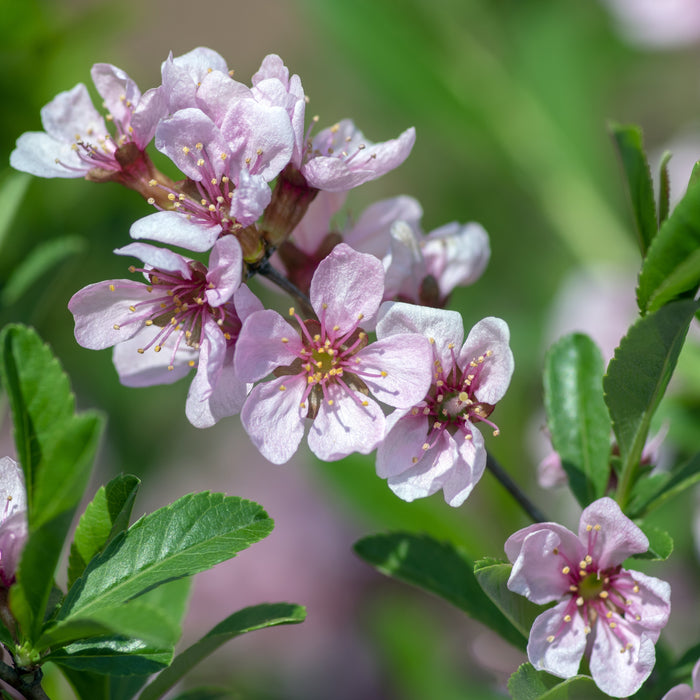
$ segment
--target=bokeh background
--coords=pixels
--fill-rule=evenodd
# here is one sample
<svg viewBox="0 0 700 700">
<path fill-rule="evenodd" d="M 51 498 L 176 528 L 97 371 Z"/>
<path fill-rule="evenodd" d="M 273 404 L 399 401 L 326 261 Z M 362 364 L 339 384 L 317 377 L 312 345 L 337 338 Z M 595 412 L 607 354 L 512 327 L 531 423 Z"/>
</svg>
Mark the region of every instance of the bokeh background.
<svg viewBox="0 0 700 700">
<path fill-rule="evenodd" d="M 641 124 L 654 172 L 663 151 L 670 148 L 672 196 L 681 196 L 700 147 L 700 4 L 693 0 L 329 0 L 70 1 L 0 0 L 0 153 L 4 164 L 21 132 L 41 129 L 39 109 L 59 92 L 89 80 L 93 62 L 113 62 L 132 76 L 143 90 L 159 84 L 161 60 L 202 45 L 219 51 L 246 83 L 267 53 L 278 53 L 301 78 L 310 101 L 306 114 L 318 114 L 322 126 L 350 116 L 373 142 L 391 138 L 413 124 L 418 132 L 413 154 L 401 168 L 350 193 L 348 211 L 351 218 L 376 199 L 407 193 L 422 202 L 426 232 L 450 221 L 479 221 L 491 235 L 492 260 L 481 281 L 455 293 L 450 306 L 462 312 L 467 328 L 487 314 L 509 322 L 517 367 L 511 388 L 494 415 L 501 437 L 487 437 L 488 447 L 534 500 L 570 527 L 578 523 L 578 511 L 564 491 L 545 491 L 537 485 L 536 464 L 547 453 L 542 406 L 541 372 L 545 348 L 562 332 L 580 328 L 594 334 L 608 356 L 634 315 L 634 280 L 639 261 L 620 171 L 607 127 L 610 120 Z M 120 387 L 108 352 L 86 351 L 75 344 L 67 301 L 82 285 L 127 276 L 126 261 L 111 251 L 127 243 L 130 223 L 152 210 L 136 194 L 113 185 L 22 177 L 0 165 L 0 321 L 31 323 L 52 346 L 71 376 L 80 406 L 100 408 L 110 418 L 92 489 L 123 470 L 144 479 L 135 515 L 161 506 L 192 490 L 220 490 L 259 501 L 277 521 L 276 531 L 266 540 L 196 580 L 184 638 L 191 642 L 226 615 L 245 605 L 286 600 L 309 606 L 303 625 L 258 632 L 229 643 L 187 681 L 225 686 L 235 697 L 271 700 L 497 698 L 522 657 L 448 605 L 382 577 L 355 557 L 351 544 L 362 535 L 394 529 L 427 532 L 464 547 L 473 557 L 501 555 L 504 538 L 528 522 L 489 473 L 461 509 L 450 509 L 439 495 L 409 505 L 399 501 L 375 475 L 371 456 L 322 465 L 302 449 L 292 464 L 275 467 L 256 454 L 234 417 L 205 432 L 192 428 L 183 414 L 188 382 L 140 390 Z M 677 542 L 672 560 L 647 570 L 673 582 L 675 615 L 664 640 L 672 656 L 697 641 L 699 571 L 691 531 L 697 505 L 691 493 L 657 516 Z M 669 423 L 668 460 L 696 452 L 700 441 L 700 374 L 697 345 L 690 345 L 663 413 Z"/>
</svg>

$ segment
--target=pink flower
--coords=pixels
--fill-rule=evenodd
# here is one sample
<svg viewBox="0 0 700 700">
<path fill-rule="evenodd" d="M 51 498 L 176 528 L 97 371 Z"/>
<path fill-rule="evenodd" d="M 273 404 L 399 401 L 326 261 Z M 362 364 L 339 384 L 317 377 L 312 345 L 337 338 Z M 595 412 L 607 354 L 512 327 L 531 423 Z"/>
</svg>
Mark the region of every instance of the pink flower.
<svg viewBox="0 0 700 700">
<path fill-rule="evenodd" d="M 16 462 L 9 457 L 5 457 L 0 460 L 0 502 L 2 510 L 0 510 L 0 585 L 8 587 L 14 583 L 16 569 L 28 534 L 27 523 L 27 505 L 24 479 L 22 470 Z"/>
<path fill-rule="evenodd" d="M 239 411 L 247 392 L 247 385 L 233 371 L 233 350 L 243 319 L 263 306 L 241 282 L 242 261 L 240 247 L 232 236 L 225 236 L 214 244 L 208 267 L 170 251 L 139 243 L 131 244 L 114 252 L 121 255 L 133 255 L 144 261 L 145 268 L 130 268 L 131 272 L 142 271 L 148 283 L 141 283 L 130 280 L 112 280 L 91 285 L 77 292 L 67 305 L 75 318 L 75 335 L 79 344 L 90 349 L 103 349 L 115 345 L 114 362 L 123 385 L 141 387 L 175 382 L 196 366 L 197 370 L 189 391 L 186 407 L 187 418 L 197 427 L 208 427 L 224 416 L 233 415 Z"/>
<path fill-rule="evenodd" d="M 614 697 L 626 697 L 636 692 L 652 671 L 655 661 L 654 645 L 670 614 L 670 586 L 665 582 L 638 572 L 622 569 L 621 564 L 629 555 L 646 552 L 650 544 L 642 531 L 624 515 L 615 501 L 605 496 L 590 505 L 581 514 L 578 536 L 556 523 L 535 524 L 517 532 L 505 542 L 505 551 L 513 566 L 507 587 L 537 604 L 558 603 L 537 617 L 531 630 L 528 646 L 528 657 L 535 668 L 565 678 L 576 676 L 582 656 L 586 655 L 593 679 L 600 689 Z"/>
<path fill-rule="evenodd" d="M 109 111 L 108 118 L 114 127 L 114 135 L 108 130 L 105 120 L 94 107 L 86 87 L 81 83 L 70 90 L 59 94 L 40 111 L 45 132 L 27 132 L 19 137 L 16 148 L 10 156 L 10 163 L 14 168 L 42 177 L 56 177 L 69 178 L 86 177 L 97 181 L 148 179 L 150 162 L 142 153 L 153 137 L 159 119 L 164 116 L 167 105 L 161 88 L 152 89 L 143 94 L 125 72 L 113 65 L 100 63 L 93 66 L 91 73 L 96 87 Z"/>
<path fill-rule="evenodd" d="M 308 186 L 316 189 L 334 192 L 346 191 L 379 177 L 400 165 L 408 157 L 415 141 L 415 129 L 411 127 L 402 133 L 398 138 L 377 144 L 367 141 L 351 120 L 345 119 L 331 127 L 323 130 L 316 135 L 304 151 L 301 164 L 296 163 Z"/>
<path fill-rule="evenodd" d="M 394 412 L 387 419 L 387 434 L 378 450 L 376 467 L 378 476 L 388 479 L 388 486 L 403 500 L 409 501 L 430 495 L 442 489 L 447 503 L 456 507 L 463 503 L 483 473 L 486 461 L 486 451 L 482 435 L 476 426 L 480 421 L 495 428 L 488 418 L 497 402 L 503 397 L 511 379 L 514 363 L 509 344 L 509 328 L 503 320 L 489 317 L 476 324 L 462 346 L 463 332 L 461 315 L 453 311 L 433 309 L 399 302 L 384 304 L 377 326 L 377 338 L 383 339 L 393 338 L 395 334 L 418 333 L 430 339 L 434 359 L 426 375 L 431 387 L 424 399 Z"/>
<path fill-rule="evenodd" d="M 676 686 L 663 696 L 662 700 L 698 700 L 700 697 L 700 659 L 694 666 L 692 674 L 692 688 L 686 684 L 680 684 Z"/>
<path fill-rule="evenodd" d="M 428 389 L 431 354 L 428 340 L 415 334 L 402 334 L 370 344 L 359 324 L 365 319 L 371 323 L 381 302 L 384 276 L 381 263 L 374 257 L 357 252 L 341 243 L 318 267 L 311 284 L 310 299 L 319 320 L 302 321 L 294 314 L 301 327 L 301 334 L 275 311 L 267 310 L 252 314 L 245 320 L 237 345 L 235 361 L 236 372 L 247 381 L 256 381 L 274 372 L 275 378 L 253 388 L 241 412 L 241 420 L 253 442 L 269 461 L 280 464 L 287 462 L 297 449 L 303 436 L 307 417 L 313 420 L 308 439 L 310 449 L 323 460 L 335 460 L 357 451 L 365 454 L 373 450 L 383 438 L 385 422 L 383 410 L 368 394 L 393 407 L 408 407 L 420 400 Z"/>
</svg>

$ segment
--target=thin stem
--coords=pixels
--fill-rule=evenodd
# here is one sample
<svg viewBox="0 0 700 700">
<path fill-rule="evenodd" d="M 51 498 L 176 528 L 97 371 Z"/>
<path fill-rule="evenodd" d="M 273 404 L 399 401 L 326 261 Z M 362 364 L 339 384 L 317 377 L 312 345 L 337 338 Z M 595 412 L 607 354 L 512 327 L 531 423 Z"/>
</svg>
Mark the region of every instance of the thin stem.
<svg viewBox="0 0 700 700">
<path fill-rule="evenodd" d="M 296 300 L 301 308 L 302 316 L 308 319 L 315 319 L 316 315 L 308 297 L 290 281 L 282 275 L 270 264 L 269 260 L 264 260 L 254 268 L 257 273 L 269 279 Z"/>
<path fill-rule="evenodd" d="M 549 520 L 525 495 L 502 467 L 488 451 L 487 456 L 486 466 L 496 478 L 513 497 L 523 509 L 526 513 L 535 523 L 542 522 L 548 522 Z"/>
</svg>

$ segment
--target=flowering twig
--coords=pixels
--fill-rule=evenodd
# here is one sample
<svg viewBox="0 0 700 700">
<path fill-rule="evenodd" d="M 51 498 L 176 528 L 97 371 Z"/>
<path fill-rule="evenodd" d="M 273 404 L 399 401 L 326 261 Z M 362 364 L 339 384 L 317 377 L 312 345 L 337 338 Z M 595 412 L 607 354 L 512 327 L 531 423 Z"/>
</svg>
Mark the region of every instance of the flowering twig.
<svg viewBox="0 0 700 700">
<path fill-rule="evenodd" d="M 550 521 L 525 495 L 491 454 L 487 452 L 487 457 L 486 466 L 497 479 L 513 497 L 534 522 L 548 522 Z"/>
</svg>

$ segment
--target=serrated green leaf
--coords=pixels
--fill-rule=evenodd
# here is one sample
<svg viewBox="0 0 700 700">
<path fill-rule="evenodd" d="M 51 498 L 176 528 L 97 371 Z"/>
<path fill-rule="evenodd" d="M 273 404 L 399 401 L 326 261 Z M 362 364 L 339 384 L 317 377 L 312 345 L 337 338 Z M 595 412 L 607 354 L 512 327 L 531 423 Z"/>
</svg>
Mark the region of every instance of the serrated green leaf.
<svg viewBox="0 0 700 700">
<path fill-rule="evenodd" d="M 609 697 L 598 688 L 590 677 L 581 675 L 575 676 L 563 681 L 543 671 L 536 671 L 531 664 L 527 663 L 520 666 L 516 672 L 510 678 L 508 684 L 508 690 L 512 700 L 603 700 Z"/>
<path fill-rule="evenodd" d="M 131 512 L 140 481 L 137 477 L 130 475 L 120 475 L 99 489 L 81 517 L 75 533 L 70 552 L 68 571 L 68 588 L 70 589 L 75 581 L 83 572 L 88 562 L 97 554 L 120 532 L 128 527 Z"/>
<path fill-rule="evenodd" d="M 243 609 L 233 614 L 218 624 L 201 639 L 176 657 L 168 668 L 162 671 L 140 694 L 139 700 L 157 700 L 185 676 L 198 663 L 228 641 L 247 632 L 284 624 L 294 624 L 302 622 L 305 618 L 305 611 L 303 607 L 293 604 L 279 603 L 277 604 L 263 604 Z"/>
<path fill-rule="evenodd" d="M 637 294 L 639 308 L 643 314 L 654 311 L 683 294 L 694 292 L 700 284 L 700 178 L 694 178 L 689 184 L 686 194 L 663 224 L 648 251 L 640 273 Z"/>
<path fill-rule="evenodd" d="M 600 351 L 588 336 L 576 333 L 564 337 L 551 347 L 545 360 L 544 391 L 547 422 L 554 448 L 560 456 L 569 480 L 570 487 L 581 505 L 585 506 L 604 495 L 610 478 L 611 425 L 603 395 L 603 381 L 604 366 Z"/>
<path fill-rule="evenodd" d="M 640 250 L 643 257 L 657 232 L 657 223 L 653 184 L 649 166 L 643 146 L 642 133 L 640 127 L 633 125 L 622 125 L 614 123 L 610 125 L 610 130 L 617 147 L 627 182 L 627 189 L 634 216 Z"/>
<path fill-rule="evenodd" d="M 624 511 L 628 503 L 631 489 L 635 482 L 643 448 L 648 435 L 651 420 L 670 380 L 686 335 L 689 324 L 699 305 L 691 300 L 682 300 L 670 304 L 638 320 L 629 330 L 616 350 L 603 381 L 605 396 L 620 453 L 622 469 L 617 495 L 617 499 Z"/>
<path fill-rule="evenodd" d="M 77 642 L 49 654 L 42 660 L 53 662 L 62 667 L 101 674 L 120 676 L 142 675 L 156 673 L 170 664 L 173 655 L 172 648 L 161 649 L 138 640 L 125 640 L 118 638 L 107 638 L 93 641 Z"/>
<path fill-rule="evenodd" d="M 104 606 L 115 606 L 167 581 L 203 571 L 231 557 L 271 532 L 273 524 L 265 512 L 258 504 L 235 497 L 206 492 L 185 496 L 172 504 L 142 518 L 124 533 L 119 534 L 100 555 L 92 559 L 82 576 L 69 592 L 56 620 L 68 620 L 73 618 L 90 616 Z"/>
<path fill-rule="evenodd" d="M 386 535 L 376 535 L 359 540 L 354 546 L 356 553 L 384 574 L 426 590 L 445 599 L 488 627 L 496 631 L 505 639 L 518 648 L 525 649 L 527 635 L 513 625 L 483 592 L 474 575 L 474 564 L 466 554 L 449 544 L 438 541 L 426 535 L 416 535 L 408 533 L 394 533 Z"/>
<path fill-rule="evenodd" d="M 668 164 L 672 156 L 672 152 L 665 151 L 662 156 L 659 167 L 659 192 L 658 219 L 659 227 L 668 218 L 670 207 L 670 180 Z"/>
<path fill-rule="evenodd" d="M 525 640 L 529 638 L 530 629 L 535 618 L 545 609 L 541 606 L 537 606 L 524 597 L 514 593 L 507 588 L 507 583 L 512 568 L 511 564 L 504 563 L 492 564 L 490 558 L 486 566 L 482 566 L 477 562 L 474 573 L 477 582 L 486 595 Z"/>
<path fill-rule="evenodd" d="M 637 524 L 647 537 L 649 541 L 649 550 L 645 553 L 633 555 L 636 559 L 646 559 L 656 561 L 667 560 L 673 551 L 674 543 L 672 538 L 666 531 L 651 525 L 641 522 L 637 522 Z"/>
<path fill-rule="evenodd" d="M 65 236 L 60 238 L 48 241 L 34 247 L 13 271 L 9 277 L 0 297 L 0 303 L 4 306 L 9 306 L 15 303 L 49 273 L 51 269 L 66 258 L 77 254 L 83 251 L 85 247 L 85 242 L 83 238 L 76 236 Z"/>
</svg>

